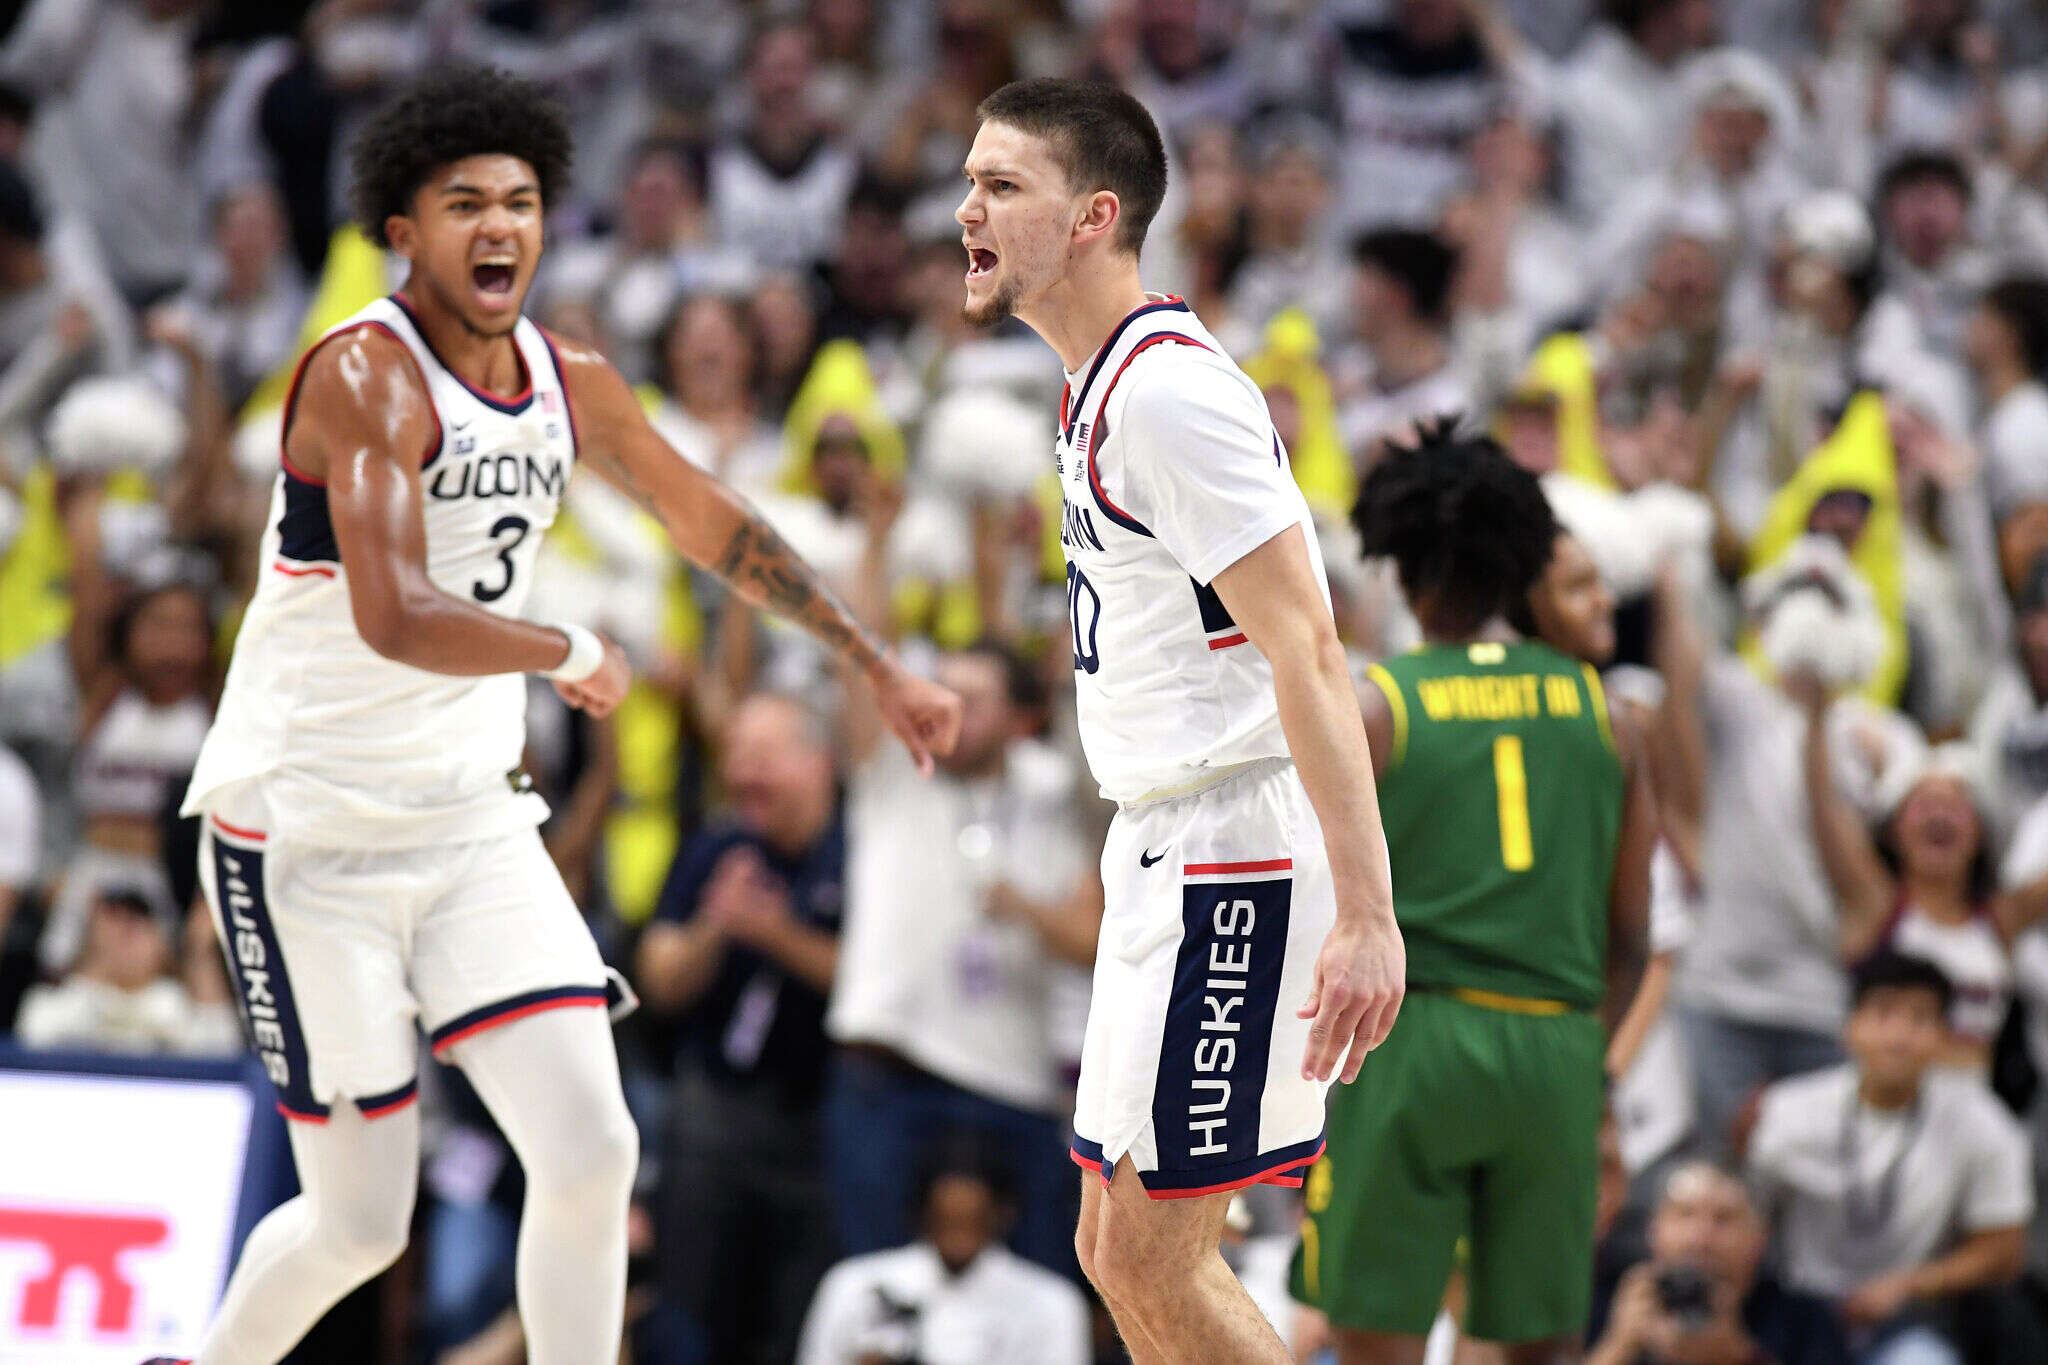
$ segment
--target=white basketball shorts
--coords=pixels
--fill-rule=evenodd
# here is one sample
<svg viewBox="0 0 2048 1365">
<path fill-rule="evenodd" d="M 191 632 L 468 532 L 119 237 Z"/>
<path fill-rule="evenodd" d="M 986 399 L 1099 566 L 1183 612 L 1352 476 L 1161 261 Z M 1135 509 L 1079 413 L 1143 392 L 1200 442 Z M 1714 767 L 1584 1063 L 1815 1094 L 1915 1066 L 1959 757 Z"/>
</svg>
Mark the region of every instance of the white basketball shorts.
<svg viewBox="0 0 2048 1365">
<path fill-rule="evenodd" d="M 276 833 L 260 780 L 235 784 L 209 804 L 201 837 L 200 874 L 251 1042 L 278 1090 L 280 1111 L 295 1121 L 325 1122 L 332 1104 L 347 1098 L 368 1119 L 395 1112 L 416 1098 L 420 1028 L 438 1056 L 479 1032 L 540 1011 L 566 1007 L 606 1007 L 621 994 L 535 829 L 467 843 L 392 850 L 354 850 L 304 844 Z"/>
<path fill-rule="evenodd" d="M 1154 1199 L 1194 1197 L 1263 1182 L 1296 1187 L 1322 1149 L 1325 1083 L 1301 1079 L 1310 1023 L 1295 1014 L 1312 988 L 1315 960 L 1335 916 L 1334 889 L 1320 826 L 1291 761 L 1262 761 L 1190 796 L 1125 807 L 1114 817 L 1101 863 L 1106 898 L 1078 1088 L 1072 1159 L 1108 1179 L 1126 1154 Z"/>
</svg>

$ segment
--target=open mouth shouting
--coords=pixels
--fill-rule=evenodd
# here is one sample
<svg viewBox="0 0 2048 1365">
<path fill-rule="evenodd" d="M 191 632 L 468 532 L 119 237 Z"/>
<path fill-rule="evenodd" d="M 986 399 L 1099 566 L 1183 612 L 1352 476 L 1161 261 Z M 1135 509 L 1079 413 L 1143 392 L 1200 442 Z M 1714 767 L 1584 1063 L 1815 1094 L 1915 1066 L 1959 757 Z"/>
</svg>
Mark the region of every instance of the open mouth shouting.
<svg viewBox="0 0 2048 1365">
<path fill-rule="evenodd" d="M 472 266 L 472 281 L 475 292 L 486 307 L 496 309 L 510 305 L 516 281 L 517 271 L 517 258 L 509 254 L 497 254 L 480 258 Z"/>
<path fill-rule="evenodd" d="M 985 278 L 994 272 L 998 262 L 997 254 L 991 250 L 969 244 L 967 248 L 969 263 L 965 278 L 970 282 Z"/>
</svg>

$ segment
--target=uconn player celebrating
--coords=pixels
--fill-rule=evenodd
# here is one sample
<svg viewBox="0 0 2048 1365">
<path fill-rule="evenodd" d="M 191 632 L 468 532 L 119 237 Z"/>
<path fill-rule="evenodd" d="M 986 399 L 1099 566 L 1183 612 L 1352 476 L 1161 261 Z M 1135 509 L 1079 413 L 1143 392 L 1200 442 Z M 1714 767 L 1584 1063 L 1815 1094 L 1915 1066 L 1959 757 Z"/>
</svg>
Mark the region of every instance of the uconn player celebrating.
<svg viewBox="0 0 2048 1365">
<path fill-rule="evenodd" d="M 1016 314 L 1054 346 L 1068 372 L 1057 448 L 1082 741 L 1105 795 L 1121 804 L 1102 856 L 1107 901 L 1079 1085 L 1074 1159 L 1087 1168 L 1077 1252 L 1141 1363 L 1285 1361 L 1291 1358 L 1220 1257 L 1218 1245 L 1231 1190 L 1258 1181 L 1297 1185 L 1322 1148 L 1324 1088 L 1338 1067 L 1348 1082 L 1391 1027 L 1403 993 L 1404 966 L 1365 731 L 1334 625 L 1313 527 L 1260 393 L 1180 301 L 1142 291 L 1137 256 L 1166 184 L 1160 135 L 1142 105 L 1111 86 L 1030 79 L 989 96 L 966 168 L 971 188 L 957 212 L 968 254 L 967 315 L 978 322 Z"/>
<path fill-rule="evenodd" d="M 581 628 L 520 621 L 539 546 L 578 458 L 658 517 L 683 555 L 720 573 L 744 600 L 785 612 L 861 668 L 920 765 L 950 748 L 959 716 L 953 696 L 904 672 L 746 505 L 656 437 L 624 381 L 598 355 L 547 335 L 520 314 L 542 247 L 543 208 L 565 182 L 571 149 L 562 116 L 534 86 L 483 69 L 455 68 L 429 76 L 370 120 L 354 152 L 354 200 L 364 228 L 410 263 L 405 289 L 335 328 L 305 355 L 286 404 L 283 452 L 256 592 L 186 805 L 206 817 L 200 866 L 254 1041 L 287 1113 L 303 1193 L 265 1218 L 249 1238 L 196 1365 L 271 1365 L 335 1302 L 394 1259 L 406 1243 L 418 1165 L 415 1020 L 441 1058 L 462 1067 L 518 1153 L 527 1181 L 516 1281 L 529 1358 L 537 1365 L 588 1365 L 617 1358 L 626 1272 L 626 1215 L 637 1152 L 606 1017 L 607 971 L 534 829 L 546 809 L 521 776 L 525 672 L 550 676 L 569 701 L 601 716 L 621 700 L 629 675 L 620 651 Z"/>
</svg>

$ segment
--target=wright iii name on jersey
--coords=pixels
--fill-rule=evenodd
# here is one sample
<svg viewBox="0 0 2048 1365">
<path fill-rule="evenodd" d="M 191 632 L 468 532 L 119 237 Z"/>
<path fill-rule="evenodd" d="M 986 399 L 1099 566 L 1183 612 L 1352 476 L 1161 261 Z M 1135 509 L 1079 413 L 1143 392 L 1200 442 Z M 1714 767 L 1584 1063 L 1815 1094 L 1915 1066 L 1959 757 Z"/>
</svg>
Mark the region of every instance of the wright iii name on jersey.
<svg viewBox="0 0 2048 1365">
<path fill-rule="evenodd" d="M 424 671 L 377 655 L 357 632 L 323 484 L 293 469 L 287 455 L 274 485 L 257 586 L 237 639 L 222 702 L 185 799 L 185 814 L 198 814 L 210 796 L 232 783 L 261 775 L 271 789 L 278 825 L 296 839 L 342 846 L 386 848 L 487 838 L 540 822 L 548 808 L 538 796 L 509 780 L 522 761 L 526 684 L 523 674 L 458 677 Z M 518 616 L 527 598 L 542 536 L 552 524 L 575 459 L 574 431 L 556 349 L 539 327 L 521 317 L 513 334 L 527 383 L 510 401 L 470 388 L 436 357 L 402 298 L 379 300 L 326 333 L 320 341 L 363 327 L 379 329 L 404 345 L 419 365 L 439 424 L 438 441 L 420 456 L 428 574 L 438 589 L 502 616 Z M 306 360 L 302 358 L 284 406 L 288 436 Z"/>
<path fill-rule="evenodd" d="M 1227 611 L 1211 583 L 1217 574 L 1289 528 L 1300 527 L 1326 607 L 1329 601 L 1317 536 L 1261 393 L 1178 298 L 1164 298 L 1132 311 L 1082 370 L 1068 376 L 1056 449 L 1063 500 L 1061 539 L 1066 556 L 1080 733 L 1090 766 L 1106 797 L 1125 802 L 1201 783 L 1207 772 L 1262 758 L 1287 756 L 1270 666 Z"/>
</svg>

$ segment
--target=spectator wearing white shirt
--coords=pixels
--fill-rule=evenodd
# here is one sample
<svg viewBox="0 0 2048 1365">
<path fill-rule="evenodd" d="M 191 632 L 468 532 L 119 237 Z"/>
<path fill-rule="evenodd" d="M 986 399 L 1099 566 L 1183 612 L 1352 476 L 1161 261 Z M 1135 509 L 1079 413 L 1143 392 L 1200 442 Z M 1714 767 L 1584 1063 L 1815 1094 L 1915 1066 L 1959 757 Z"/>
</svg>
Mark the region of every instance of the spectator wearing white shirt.
<svg viewBox="0 0 2048 1365">
<path fill-rule="evenodd" d="M 1495 121 L 1477 135 L 1471 148 L 1471 189 L 1447 206 L 1440 232 L 1460 253 L 1454 310 L 1456 347 L 1487 407 L 1514 389 L 1537 342 L 1582 309 L 1592 272 L 1583 234 L 1555 198 L 1555 139 L 1526 119 L 1511 114 Z"/>
<path fill-rule="evenodd" d="M 1976 151 L 1989 130 L 1985 113 L 1996 96 L 1998 58 L 1994 46 L 1971 40 L 1974 0 L 1905 0 L 1897 5 L 1843 8 L 1845 18 L 1824 61 L 1812 74 L 1809 85 L 1817 126 L 1816 164 L 1836 184 L 1861 194 L 1868 191 L 1882 166 L 1899 155 L 1917 149 L 1941 148 L 1963 157 Z"/>
<path fill-rule="evenodd" d="M 708 200 L 719 241 L 742 251 L 762 269 L 804 269 L 830 257 L 839 238 L 844 208 L 859 167 L 854 153 L 827 132 L 812 110 L 813 42 L 807 27 L 783 22 L 764 29 L 751 46 L 746 71 L 751 97 L 750 118 L 739 134 L 721 143 L 712 151 L 707 179 Z"/>
<path fill-rule="evenodd" d="M 89 221 L 131 306 L 144 307 L 179 286 L 193 262 L 199 235 L 199 208 L 189 161 L 188 117 L 195 94 L 191 44 L 206 5 L 200 0 L 38 0 L 21 13 L 0 52 L 0 77 L 34 93 L 41 111 L 31 139 L 31 160 L 55 203 Z"/>
<path fill-rule="evenodd" d="M 230 410 L 239 409 L 265 379 L 293 358 L 309 298 L 305 283 L 289 250 L 288 225 L 276 190 L 265 182 L 252 182 L 227 191 L 212 208 L 212 247 L 194 270 L 190 284 L 162 305 L 192 337 L 213 368 L 222 399 Z"/>
<path fill-rule="evenodd" d="M 1675 594 L 1668 595 L 1657 629 L 1657 663 L 1671 691 L 1666 709 L 1682 752 L 1700 755 L 1704 772 L 1687 775 L 1685 800 L 1701 812 L 1699 870 L 1704 890 L 1695 932 L 1676 973 L 1676 996 L 1694 1067 L 1699 1139 L 1708 1152 L 1725 1152 L 1737 1114 L 1760 1085 L 1838 1062 L 1848 990 L 1842 955 L 1846 925 L 1816 846 L 1801 760 L 1808 715 L 1785 689 L 1736 652 L 1714 652 Z M 1783 639 L 1839 642 L 1881 631 L 1866 597 L 1856 606 L 1831 607 L 1834 593 L 1853 603 L 1858 583 L 1846 558 L 1817 542 L 1801 555 L 1812 578 L 1772 592 L 1756 605 L 1757 628 L 1772 657 L 1791 663 L 1795 649 Z M 1879 768 L 1910 724 L 1859 699 L 1844 696 L 1826 714 L 1840 788 L 1866 801 Z M 1858 662 L 1836 662 L 1839 686 L 1859 685 L 1877 651 Z"/>
<path fill-rule="evenodd" d="M 999 1241 L 1015 1210 L 1014 1186 L 999 1161 L 972 1144 L 942 1138 L 926 1161 L 918 1194 L 919 1240 L 899 1248 L 853 1256 L 828 1272 L 807 1315 L 796 1365 L 1069 1365 L 1082 1365 L 1092 1357 L 1088 1305 L 1072 1283 L 1009 1252 Z"/>
<path fill-rule="evenodd" d="M 1053 749 L 1029 738 L 1044 710 L 1043 682 L 1023 660 L 987 643 L 939 658 L 934 676 L 963 698 L 960 742 L 928 778 L 895 745 L 877 744 L 876 720 L 859 693 L 848 700 L 856 758 L 848 786 L 848 911 L 827 1030 L 840 1045 L 827 1090 L 827 1149 L 844 1250 L 855 1254 L 901 1244 L 910 1235 L 912 1180 L 921 1146 L 937 1127 L 976 1129 L 998 1145 L 1019 1178 L 1022 1210 L 1010 1244 L 1027 1258 L 1064 1271 L 1072 1266 L 1078 1190 L 1063 1144 L 1069 1089 L 1055 1046 L 1052 987 L 1062 963 L 1091 963 L 1102 902 L 1077 814 L 1073 770 Z"/>
<path fill-rule="evenodd" d="M 1343 262 L 1328 236 L 1323 218 L 1329 200 L 1332 148 L 1328 138 L 1309 123 L 1295 123 L 1253 138 L 1245 207 L 1244 258 L 1231 275 L 1227 295 L 1229 326 L 1244 350 L 1254 351 L 1265 326 L 1286 307 L 1308 309 L 1323 335 L 1335 335 L 1343 311 L 1341 298 L 1328 290 L 1326 282 L 1341 275 Z"/>
<path fill-rule="evenodd" d="M 1122 82 L 1152 111 L 1165 138 L 1179 142 L 1198 125 L 1216 123 L 1241 127 L 1253 110 L 1255 91 L 1248 47 L 1240 43 L 1243 7 L 1203 5 L 1199 0 L 1137 0 L 1131 68 Z"/>
<path fill-rule="evenodd" d="M 1458 263 L 1457 253 L 1434 234 L 1402 228 L 1378 228 L 1362 234 L 1353 245 L 1353 337 L 1335 358 L 1339 431 L 1354 461 L 1363 469 L 1377 462 L 1389 439 L 1403 439 L 1415 424 L 1436 417 L 1468 412 L 1472 405 L 1471 385 L 1454 362 L 1449 335 L 1450 293 Z"/>
<path fill-rule="evenodd" d="M 29 1048 L 229 1056 L 241 1051 L 241 1033 L 227 1002 L 197 1003 L 170 974 L 176 944 L 148 898 L 136 891 L 111 887 L 96 896 L 88 913 L 85 947 L 75 968 L 60 984 L 32 986 L 24 997 L 16 1026 L 17 1040 Z"/>
<path fill-rule="evenodd" d="M 1886 167 L 1876 197 L 1876 215 L 1883 241 L 1881 260 L 1885 291 L 1903 303 L 1919 325 L 1923 344 L 1937 354 L 1954 356 L 1961 348 L 1968 315 L 1994 277 L 1995 259 L 1971 239 L 1972 182 L 1961 161 L 1943 152 L 1910 152 Z"/>
<path fill-rule="evenodd" d="M 1465 154 L 1470 141 L 1507 103 L 1508 87 L 1459 0 L 1398 0 L 1373 14 L 1339 14 L 1332 38 L 1335 59 L 1334 96 L 1340 131 L 1336 230 L 1345 236 L 1381 221 L 1416 226 L 1432 222 L 1463 176 Z"/>
<path fill-rule="evenodd" d="M 1971 313 L 1962 345 L 1974 378 L 1982 413 L 1977 444 L 1983 458 L 1987 488 L 1994 516 L 2001 520 L 2023 505 L 2048 503 L 2048 387 L 2042 380 L 2048 373 L 2048 280 L 2015 278 L 1999 281 L 1984 293 Z"/>
<path fill-rule="evenodd" d="M 659 336 L 663 399 L 650 419 L 656 430 L 690 462 L 754 496 L 771 483 L 782 461 L 780 438 L 757 397 L 763 343 L 745 302 L 728 296 L 712 294 L 685 298 L 674 310 Z"/>
<path fill-rule="evenodd" d="M 1630 184 L 1667 166 L 1680 144 L 1686 103 L 1680 71 L 1684 59 L 1710 41 L 1715 18 L 1713 0 L 1603 0 L 1602 18 L 1559 72 L 1556 96 L 1564 137 L 1572 207 L 1589 224 L 1609 212 Z"/>
<path fill-rule="evenodd" d="M 47 222 L 28 181 L 12 164 L 0 159 L 0 432 L 11 438 L 25 436 L 41 423 L 65 383 L 85 369 L 125 369 L 133 350 L 133 318 L 105 270 L 90 227 L 75 214 L 60 213 L 56 220 Z"/>
<path fill-rule="evenodd" d="M 1791 1288 L 1838 1301 L 1863 1363 L 1962 1359 L 1958 1330 L 1995 1316 L 1989 1301 L 2019 1275 L 2034 1198 L 2027 1138 L 1983 1083 L 1933 1066 L 1945 1036 L 1952 989 L 1938 967 L 1884 950 L 1859 967 L 1845 1037 L 1854 1060 L 1845 1065 L 1779 1082 L 1764 1093 L 1748 1149 L 1747 1170 L 1776 1226 L 1785 1278 Z"/>
<path fill-rule="evenodd" d="M 1791 94 L 1765 61 L 1751 53 L 1720 47 L 1688 62 L 1682 82 L 1689 118 L 1689 134 L 1675 162 L 1631 184 L 1610 211 L 1602 214 L 1586 247 L 1588 258 L 1609 267 L 1641 261 L 1658 233 L 1681 220 L 1718 238 L 1732 286 L 1761 296 L 1780 217 L 1808 188 L 1791 154 L 1798 144 L 1796 105 Z"/>
<path fill-rule="evenodd" d="M 547 298 L 554 302 L 573 300 L 590 304 L 612 346 L 609 353 L 629 382 L 645 382 L 661 370 L 660 337 L 680 298 L 709 291 L 736 289 L 750 281 L 751 265 L 742 251 L 713 243 L 695 155 L 683 143 L 657 138 L 639 143 L 630 157 L 613 230 L 605 236 L 564 246 L 549 254 L 544 267 Z"/>
</svg>

